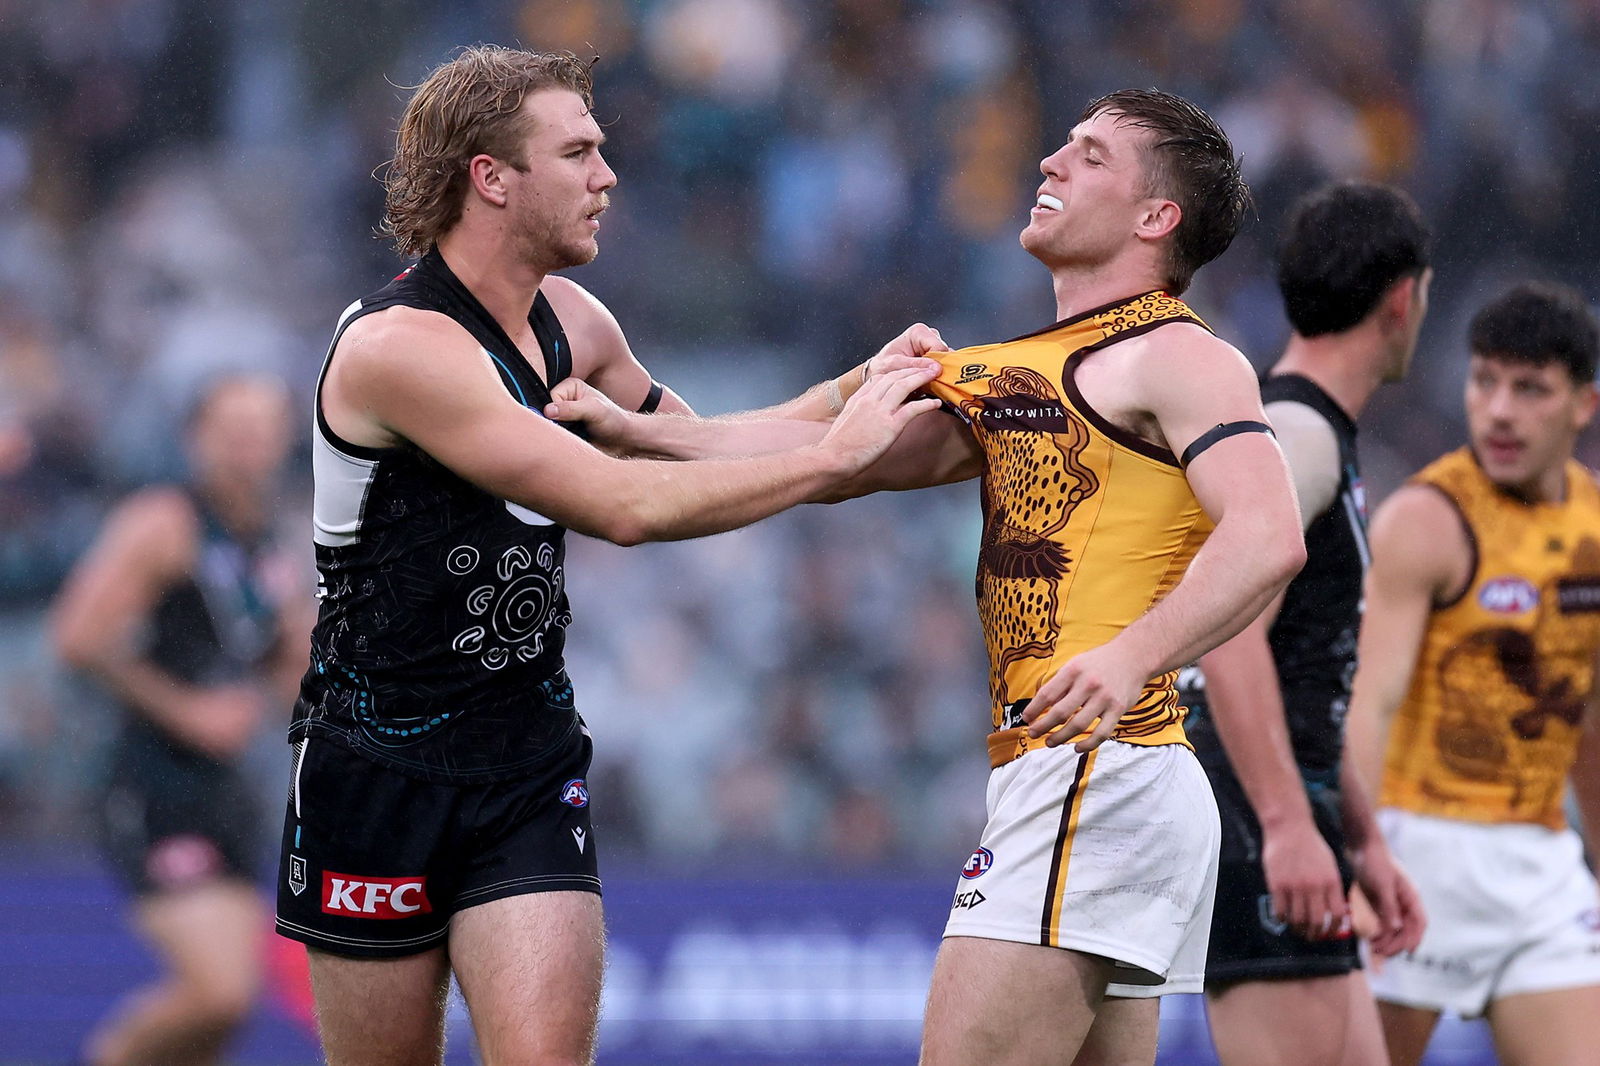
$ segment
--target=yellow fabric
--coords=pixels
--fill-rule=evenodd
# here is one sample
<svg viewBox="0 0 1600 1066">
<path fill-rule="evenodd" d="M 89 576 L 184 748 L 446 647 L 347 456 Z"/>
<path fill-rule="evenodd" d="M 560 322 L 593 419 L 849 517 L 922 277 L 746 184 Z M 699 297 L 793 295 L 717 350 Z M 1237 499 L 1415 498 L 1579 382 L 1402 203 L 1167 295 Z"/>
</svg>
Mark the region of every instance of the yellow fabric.
<svg viewBox="0 0 1600 1066">
<path fill-rule="evenodd" d="M 1600 643 L 1600 493 L 1592 473 L 1576 462 L 1568 463 L 1566 500 L 1560 503 L 1525 503 L 1494 487 L 1466 448 L 1442 457 L 1411 480 L 1440 489 L 1460 511 L 1474 544 L 1475 568 L 1463 596 L 1433 613 L 1415 668 L 1412 685 L 1389 734 L 1381 802 L 1423 814 L 1486 823 L 1524 822 L 1563 827 L 1563 796 L 1594 678 L 1594 662 Z"/>
<path fill-rule="evenodd" d="M 1106 643 L 1174 588 L 1212 527 L 1173 455 L 1112 426 L 1083 402 L 1071 379 L 1077 361 L 1094 349 L 1179 321 L 1205 326 L 1183 302 L 1158 291 L 1076 317 L 1024 338 L 942 354 L 943 372 L 927 389 L 962 416 L 984 451 L 984 529 L 977 574 L 977 599 L 991 665 L 992 723 L 1011 759 L 1030 746 L 1013 733 L 1023 703 L 1072 656 Z M 1173 671 L 1149 681 L 1137 702 L 1116 726 L 1116 739 L 1141 744 L 1186 743 Z"/>
</svg>

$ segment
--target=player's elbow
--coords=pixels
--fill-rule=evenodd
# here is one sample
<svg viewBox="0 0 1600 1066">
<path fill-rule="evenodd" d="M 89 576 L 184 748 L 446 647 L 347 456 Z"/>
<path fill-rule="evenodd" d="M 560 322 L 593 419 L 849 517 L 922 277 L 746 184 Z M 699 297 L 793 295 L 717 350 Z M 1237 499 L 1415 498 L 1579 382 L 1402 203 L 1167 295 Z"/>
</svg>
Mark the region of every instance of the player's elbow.
<svg viewBox="0 0 1600 1066">
<path fill-rule="evenodd" d="M 1307 559 L 1304 537 L 1296 524 L 1293 528 L 1277 532 L 1268 538 L 1259 556 L 1268 579 L 1274 588 L 1280 588 L 1286 585 L 1301 571 Z"/>
<path fill-rule="evenodd" d="M 92 670 L 99 662 L 103 642 L 94 638 L 86 627 L 58 618 L 52 620 L 49 627 L 50 644 L 60 662 L 73 670 L 86 671 Z"/>
</svg>

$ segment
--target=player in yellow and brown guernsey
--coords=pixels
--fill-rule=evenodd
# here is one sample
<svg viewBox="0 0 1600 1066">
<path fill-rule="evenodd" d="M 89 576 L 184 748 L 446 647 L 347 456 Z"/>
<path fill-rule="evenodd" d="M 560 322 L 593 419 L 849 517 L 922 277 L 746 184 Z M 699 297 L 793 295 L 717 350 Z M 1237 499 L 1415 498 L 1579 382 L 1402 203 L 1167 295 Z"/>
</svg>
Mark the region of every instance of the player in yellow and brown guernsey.
<svg viewBox="0 0 1600 1066">
<path fill-rule="evenodd" d="M 1350 727 L 1350 752 L 1370 780 L 1381 772 L 1380 821 L 1393 853 L 1415 879 L 1431 920 L 1417 950 L 1391 959 L 1373 978 L 1392 1063 L 1419 1064 L 1441 1011 L 1488 1018 L 1502 1061 L 1523 1066 L 1576 1066 L 1593 1063 L 1600 1043 L 1600 893 L 1563 809 L 1568 783 L 1590 833 L 1600 826 L 1600 716 L 1594 682 L 1600 647 L 1600 492 L 1593 473 L 1572 460 L 1574 442 L 1597 408 L 1595 377 L 1600 328 L 1578 294 L 1554 285 L 1518 286 L 1481 310 L 1472 323 L 1466 403 L 1471 445 L 1433 462 L 1386 502 L 1376 515 Z"/>
<path fill-rule="evenodd" d="M 1040 163 L 1044 178 L 1021 244 L 1051 270 L 1059 322 L 1012 342 L 941 353 L 942 375 L 928 387 L 956 417 L 919 418 L 886 455 L 827 499 L 983 477 L 985 526 L 976 587 L 992 664 L 992 770 L 986 829 L 958 884 L 925 1015 L 922 1061 L 928 1065 L 1154 1062 L 1160 994 L 1201 990 L 1217 859 L 1218 818 L 1207 779 L 1184 740 L 1173 672 L 1242 628 L 1288 581 L 1304 560 L 1299 517 L 1282 455 L 1263 420 L 1257 381 L 1248 363 L 1179 299 L 1196 269 L 1228 248 L 1249 199 L 1230 143 L 1207 114 L 1183 99 L 1153 90 L 1117 92 L 1089 104 L 1065 145 Z M 627 415 L 579 385 L 557 388 L 551 418 L 588 421 L 592 439 L 631 451 L 687 457 L 772 448 L 796 423 Z M 793 419 L 838 406 L 866 375 L 912 368 L 918 359 L 883 355 L 775 411 Z"/>
</svg>

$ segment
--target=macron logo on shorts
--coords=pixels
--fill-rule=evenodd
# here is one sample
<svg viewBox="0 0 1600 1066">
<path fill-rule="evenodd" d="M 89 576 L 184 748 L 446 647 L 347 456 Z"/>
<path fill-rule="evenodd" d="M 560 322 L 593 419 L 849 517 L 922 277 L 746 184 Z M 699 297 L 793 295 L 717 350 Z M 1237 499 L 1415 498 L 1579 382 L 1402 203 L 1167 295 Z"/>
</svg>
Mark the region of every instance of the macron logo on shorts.
<svg viewBox="0 0 1600 1066">
<path fill-rule="evenodd" d="M 432 907 L 425 890 L 426 877 L 396 878 L 361 877 L 324 871 L 322 882 L 322 913 L 374 919 L 398 919 L 431 913 Z"/>
</svg>

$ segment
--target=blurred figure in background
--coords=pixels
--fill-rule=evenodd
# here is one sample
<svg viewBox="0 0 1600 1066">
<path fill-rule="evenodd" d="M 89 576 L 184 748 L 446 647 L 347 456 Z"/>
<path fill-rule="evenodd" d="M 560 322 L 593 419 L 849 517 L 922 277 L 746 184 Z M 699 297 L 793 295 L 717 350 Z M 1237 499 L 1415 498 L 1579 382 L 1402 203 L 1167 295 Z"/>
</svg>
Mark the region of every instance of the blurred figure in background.
<svg viewBox="0 0 1600 1066">
<path fill-rule="evenodd" d="M 1430 235 L 1415 205 L 1401 191 L 1371 183 L 1345 183 L 1323 188 L 1295 205 L 1280 247 L 1278 281 L 1294 334 L 1262 386 L 1263 399 L 1294 479 L 1307 543 L 1308 563 L 1276 601 L 1238 635 L 1206 655 L 1185 677 L 1186 728 L 1215 791 L 1222 823 L 1221 863 L 1206 971 L 1208 1014 L 1218 1055 L 1227 1066 L 1273 1066 L 1295 1058 L 1313 1066 L 1377 1066 L 1386 1058 L 1375 1004 L 1363 975 L 1345 896 L 1358 879 L 1384 922 L 1372 944 L 1380 956 L 1415 947 L 1422 925 L 1414 891 L 1390 859 L 1364 791 L 1341 758 L 1367 551 L 1365 502 L 1356 447 L 1356 420 L 1379 385 L 1404 378 L 1427 308 Z"/>
<path fill-rule="evenodd" d="M 1442 1011 L 1487 1018 L 1502 1062 L 1526 1066 L 1579 1066 L 1593 1062 L 1600 1043 L 1600 889 L 1584 862 L 1582 841 L 1568 825 L 1563 804 L 1569 783 L 1592 843 L 1600 826 L 1600 703 L 1595 684 L 1600 645 L 1600 489 L 1595 474 L 1572 459 L 1576 438 L 1596 412 L 1600 325 L 1577 292 L 1555 285 L 1524 283 L 1492 301 L 1473 318 L 1465 399 L 1471 443 L 1431 463 L 1386 501 L 1375 518 L 1351 721 L 1351 754 L 1364 776 L 1382 781 L 1380 823 L 1397 860 L 1414 877 L 1429 919 L 1417 949 L 1389 960 L 1372 978 L 1394 1066 L 1420 1063 Z"/>
<path fill-rule="evenodd" d="M 193 408 L 187 435 L 192 478 L 188 485 L 151 487 L 132 496 L 114 510 L 98 540 L 69 577 L 53 610 L 53 636 L 62 660 L 103 684 L 124 710 L 100 813 L 107 851 L 114 869 L 134 895 L 137 926 L 159 954 L 166 971 L 157 983 L 138 992 L 92 1036 L 84 1055 L 93 1066 L 213 1064 L 257 997 L 268 913 L 254 884 L 266 821 L 239 764 L 250 739 L 292 701 L 309 631 L 310 586 L 278 535 L 275 486 L 291 441 L 288 390 L 276 379 L 233 375 L 210 384 Z"/>
</svg>

